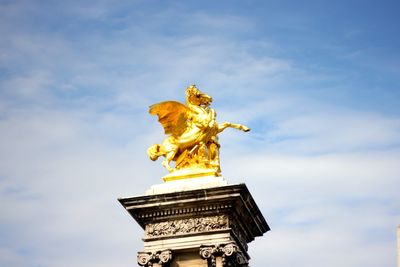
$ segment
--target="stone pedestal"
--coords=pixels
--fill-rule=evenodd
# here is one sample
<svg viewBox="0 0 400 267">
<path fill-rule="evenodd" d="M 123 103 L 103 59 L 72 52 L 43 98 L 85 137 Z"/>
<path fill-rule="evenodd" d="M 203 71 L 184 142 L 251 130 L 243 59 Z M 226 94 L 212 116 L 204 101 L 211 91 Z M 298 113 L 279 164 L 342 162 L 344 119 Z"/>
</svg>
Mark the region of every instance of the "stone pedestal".
<svg viewBox="0 0 400 267">
<path fill-rule="evenodd" d="M 400 224 L 397 228 L 397 267 L 400 267 Z"/>
<path fill-rule="evenodd" d="M 158 193 L 166 190 L 152 190 L 153 194 L 142 196 L 118 199 L 122 205 L 144 230 L 144 250 L 138 253 L 138 263 L 142 266 L 204 267 L 211 266 L 248 266 L 249 257 L 247 244 L 270 230 L 268 225 L 244 183 L 237 185 L 225 185 L 214 187 L 172 192 Z"/>
</svg>

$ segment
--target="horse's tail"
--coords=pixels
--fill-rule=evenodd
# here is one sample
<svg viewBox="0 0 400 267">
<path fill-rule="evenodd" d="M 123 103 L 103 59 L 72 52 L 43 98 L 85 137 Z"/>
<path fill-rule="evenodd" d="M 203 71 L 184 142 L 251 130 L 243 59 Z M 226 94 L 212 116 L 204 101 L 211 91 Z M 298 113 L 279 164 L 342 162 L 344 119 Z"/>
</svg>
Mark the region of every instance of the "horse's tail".
<svg viewBox="0 0 400 267">
<path fill-rule="evenodd" d="M 152 161 L 156 161 L 160 155 L 159 153 L 160 147 L 161 146 L 157 144 L 153 144 L 155 145 L 150 146 L 147 151 L 147 153 Z"/>
</svg>

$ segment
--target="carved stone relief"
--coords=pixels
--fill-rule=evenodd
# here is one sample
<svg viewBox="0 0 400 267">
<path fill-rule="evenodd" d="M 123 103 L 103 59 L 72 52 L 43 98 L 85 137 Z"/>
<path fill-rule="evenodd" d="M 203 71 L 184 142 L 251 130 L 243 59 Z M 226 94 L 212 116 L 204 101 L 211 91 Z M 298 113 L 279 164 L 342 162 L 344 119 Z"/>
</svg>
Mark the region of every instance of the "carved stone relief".
<svg viewBox="0 0 400 267">
<path fill-rule="evenodd" d="M 148 237 L 171 236 L 171 235 L 192 233 L 203 232 L 213 230 L 228 229 L 228 220 L 227 216 L 223 215 L 216 215 L 218 216 L 213 216 L 197 218 L 192 218 L 176 220 L 156 223 L 151 223 L 146 226 L 146 236 Z"/>
</svg>

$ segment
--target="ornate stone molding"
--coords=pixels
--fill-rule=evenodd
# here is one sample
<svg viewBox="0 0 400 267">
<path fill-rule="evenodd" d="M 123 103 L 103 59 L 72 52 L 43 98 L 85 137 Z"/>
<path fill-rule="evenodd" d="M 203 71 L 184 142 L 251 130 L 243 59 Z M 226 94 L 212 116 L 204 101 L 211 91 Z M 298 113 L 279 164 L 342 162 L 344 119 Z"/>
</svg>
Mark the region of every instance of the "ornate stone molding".
<svg viewBox="0 0 400 267">
<path fill-rule="evenodd" d="M 177 207 L 159 210 L 144 210 L 138 214 L 138 218 L 141 219 L 159 218 L 164 217 L 177 216 L 202 212 L 211 212 L 217 210 L 224 210 L 232 208 L 232 204 L 228 203 L 221 203 L 217 204 L 213 203 L 214 204 L 204 205 L 198 205 L 190 207 Z"/>
<path fill-rule="evenodd" d="M 149 237 L 170 236 L 178 234 L 184 234 L 202 232 L 206 232 L 212 230 L 228 229 L 228 217 L 225 215 L 218 215 L 214 216 L 195 218 L 191 218 L 155 223 L 151 223 L 146 226 L 146 236 Z"/>
<path fill-rule="evenodd" d="M 203 246 L 200 247 L 200 254 L 201 258 L 207 260 L 209 267 L 216 267 L 216 257 L 222 257 L 222 265 L 228 267 L 248 267 L 248 261 L 241 250 L 238 247 L 235 242 L 229 242 L 231 243 L 217 245 Z"/>
<path fill-rule="evenodd" d="M 151 267 L 155 263 L 159 264 L 161 266 L 169 266 L 172 260 L 172 251 L 170 250 L 164 250 L 162 251 L 158 251 L 154 253 L 152 252 L 138 252 L 137 261 L 140 266 Z"/>
</svg>

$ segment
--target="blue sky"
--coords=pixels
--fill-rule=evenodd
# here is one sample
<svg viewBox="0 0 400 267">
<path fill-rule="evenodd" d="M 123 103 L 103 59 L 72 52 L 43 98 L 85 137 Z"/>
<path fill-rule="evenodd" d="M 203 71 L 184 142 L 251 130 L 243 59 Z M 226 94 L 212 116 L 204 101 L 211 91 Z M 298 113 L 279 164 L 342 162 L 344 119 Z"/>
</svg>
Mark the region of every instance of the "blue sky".
<svg viewBox="0 0 400 267">
<path fill-rule="evenodd" d="M 220 135 L 223 176 L 231 183 L 246 183 L 273 230 L 250 244 L 251 266 L 285 266 L 368 267 L 396 266 L 395 228 L 400 224 L 399 164 L 400 148 L 400 40 L 398 32 L 400 5 L 398 1 L 183 1 L 0 1 L 0 203 L 0 266 L 14 267 L 87 266 L 131 266 L 136 264 L 136 252 L 142 249 L 142 231 L 117 202 L 118 197 L 140 195 L 153 184 L 161 183 L 161 177 L 166 173 L 159 162 L 151 162 L 146 156 L 146 147 L 163 140 L 162 127 L 147 112 L 148 105 L 165 100 L 184 100 L 184 88 L 193 83 L 213 97 L 219 120 L 243 123 L 253 128 L 248 135 L 229 129 Z"/>
</svg>

